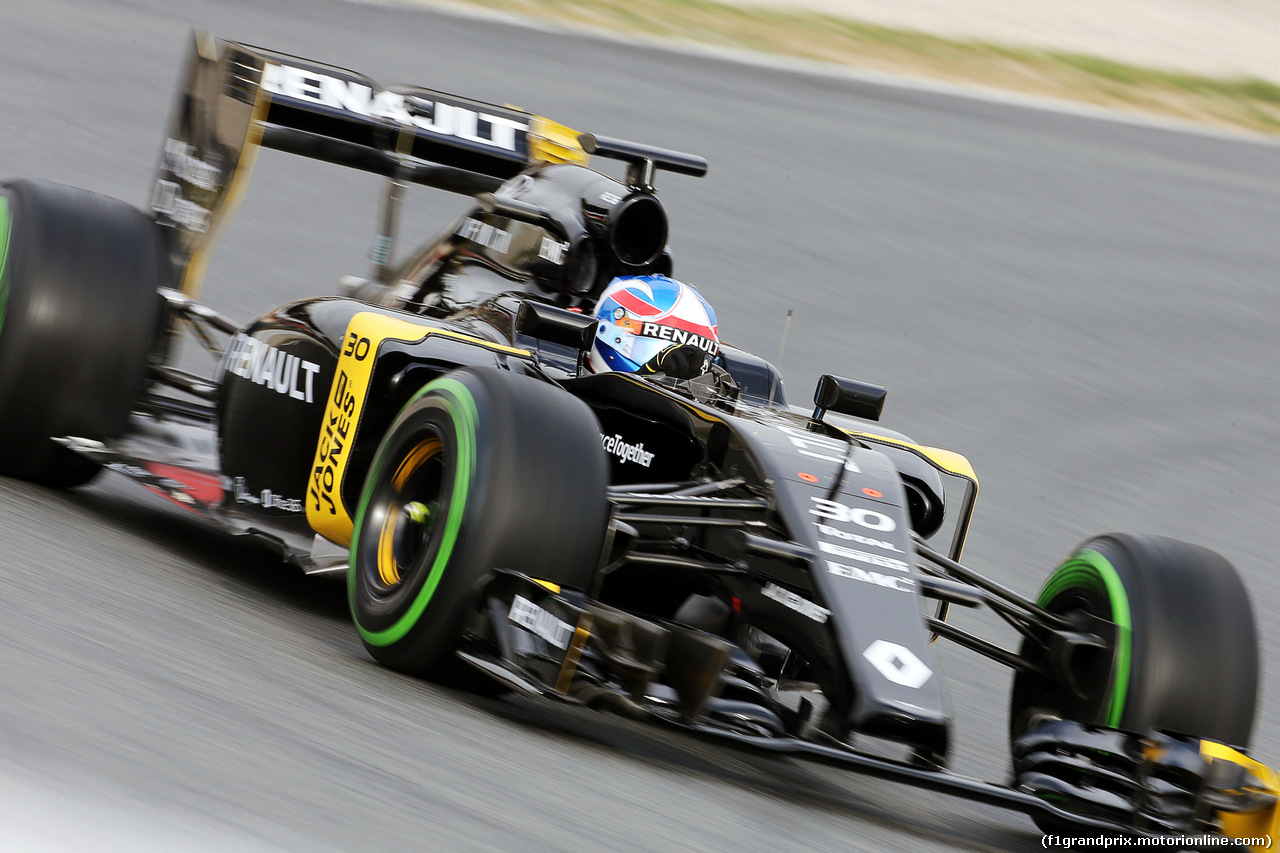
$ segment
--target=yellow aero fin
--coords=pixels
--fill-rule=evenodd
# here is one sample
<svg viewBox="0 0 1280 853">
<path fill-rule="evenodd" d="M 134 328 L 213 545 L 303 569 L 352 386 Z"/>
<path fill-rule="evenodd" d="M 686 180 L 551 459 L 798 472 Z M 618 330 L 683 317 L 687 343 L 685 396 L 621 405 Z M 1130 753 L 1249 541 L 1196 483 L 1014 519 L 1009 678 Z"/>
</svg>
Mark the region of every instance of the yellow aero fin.
<svg viewBox="0 0 1280 853">
<path fill-rule="evenodd" d="M 309 525 L 321 536 L 343 545 L 349 545 L 353 521 L 341 497 L 342 486 L 347 470 L 352 442 L 364 408 L 378 349 L 385 340 L 419 341 L 425 339 L 431 328 L 405 320 L 363 311 L 355 315 L 349 322 L 326 405 L 309 484 L 306 509 Z"/>
<path fill-rule="evenodd" d="M 342 501 L 343 485 L 347 474 L 351 447 L 366 405 L 370 382 L 380 347 L 386 341 L 421 342 L 429 336 L 447 337 L 495 351 L 526 357 L 530 355 L 527 350 L 501 345 L 451 330 L 428 326 L 409 320 L 371 312 L 362 312 L 355 315 L 348 324 L 329 394 L 319 436 L 307 493 L 306 509 L 308 522 L 315 532 L 335 543 L 349 545 L 354 524 L 349 509 Z"/>
<path fill-rule="evenodd" d="M 540 116 L 531 116 L 528 138 L 531 161 L 549 163 L 572 163 L 585 166 L 589 161 L 589 156 L 583 149 L 578 139 L 580 133 L 566 126 Z"/>
<path fill-rule="evenodd" d="M 911 450 L 923 456 L 943 471 L 972 481 L 976 489 L 978 483 L 976 474 L 967 458 L 958 453 L 944 449 L 913 444 L 902 440 L 879 435 L 874 433 L 849 430 L 843 430 L 851 435 L 863 437 L 882 443 Z"/>
<path fill-rule="evenodd" d="M 1274 804 L 1268 808 L 1252 813 L 1218 811 L 1223 833 L 1230 838 L 1255 840 L 1259 844 L 1248 848 L 1254 851 L 1268 849 L 1270 839 L 1280 837 L 1280 804 Z M 1225 745 L 1204 739 L 1200 743 L 1200 754 L 1207 759 L 1225 760 L 1242 766 L 1260 782 L 1263 790 L 1280 798 L 1280 776 L 1272 769 Z"/>
</svg>

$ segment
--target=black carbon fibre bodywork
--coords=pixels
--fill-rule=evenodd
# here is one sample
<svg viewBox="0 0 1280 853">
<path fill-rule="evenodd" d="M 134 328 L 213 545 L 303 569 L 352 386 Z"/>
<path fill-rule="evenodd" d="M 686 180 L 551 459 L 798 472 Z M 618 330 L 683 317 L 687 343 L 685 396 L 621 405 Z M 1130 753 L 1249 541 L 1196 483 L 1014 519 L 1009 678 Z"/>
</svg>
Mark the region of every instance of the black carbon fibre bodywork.
<svg viewBox="0 0 1280 853">
<path fill-rule="evenodd" d="M 567 391 L 586 401 L 597 414 L 615 485 L 741 478 L 737 491 L 765 501 L 764 525 L 749 546 L 712 533 L 692 534 L 690 547 L 746 565 L 751 579 L 725 582 L 720 590 L 741 600 L 744 619 L 783 641 L 810 648 L 830 684 L 828 689 L 848 728 L 909 743 L 940 755 L 946 752 L 949 713 L 919 603 L 907 492 L 902 477 L 887 456 L 834 429 L 776 407 L 696 401 L 684 389 L 623 375 L 609 374 L 563 380 Z M 319 435 L 349 321 L 374 307 L 354 300 L 328 298 L 289 304 L 269 312 L 234 335 L 219 368 L 218 431 L 222 475 L 232 483 L 224 511 L 257 530 L 299 545 L 313 533 L 304 514 L 315 444 L 306 437 Z M 350 438 L 342 501 L 354 514 L 358 488 L 382 433 L 412 393 L 441 374 L 465 365 L 540 372 L 537 344 L 516 333 L 511 317 L 520 300 L 511 294 L 470 309 L 460 323 L 439 322 L 383 307 L 372 312 L 429 329 L 453 330 L 461 337 L 428 335 L 418 342 L 390 340 L 379 345 L 366 400 Z M 760 593 L 768 583 L 790 591 L 833 613 L 827 621 L 795 620 L 795 611 Z M 682 583 L 663 581 L 678 597 L 709 588 L 707 579 Z M 567 352 L 547 354 L 547 370 L 570 365 Z M 786 560 L 769 555 L 764 540 L 792 549 Z M 672 524 L 654 526 L 632 519 L 642 532 L 663 534 Z M 495 352 L 484 343 L 503 344 L 528 355 Z M 644 571 L 624 562 L 616 578 Z M 624 590 L 606 604 L 627 605 Z"/>
</svg>

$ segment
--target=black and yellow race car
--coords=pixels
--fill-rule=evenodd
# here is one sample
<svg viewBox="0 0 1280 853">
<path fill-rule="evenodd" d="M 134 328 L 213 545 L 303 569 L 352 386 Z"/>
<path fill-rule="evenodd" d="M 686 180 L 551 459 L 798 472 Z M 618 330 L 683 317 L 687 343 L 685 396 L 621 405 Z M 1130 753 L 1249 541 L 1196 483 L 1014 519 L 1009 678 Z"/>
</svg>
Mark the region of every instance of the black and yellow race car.
<svg viewBox="0 0 1280 853">
<path fill-rule="evenodd" d="M 65 488 L 113 469 L 231 532 L 264 539 L 305 572 L 345 574 L 355 627 L 374 660 L 405 673 L 469 686 L 515 690 L 660 722 L 764 752 L 803 757 L 1027 812 L 1047 831 L 1264 838 L 1277 830 L 1277 775 L 1247 755 L 1258 697 L 1258 645 L 1249 597 L 1235 570 L 1217 554 L 1176 540 L 1113 533 L 1084 542 L 1032 597 L 1006 589 L 959 563 L 978 486 L 966 459 L 877 426 L 886 390 L 832 374 L 820 377 L 811 407 L 794 407 L 774 366 L 726 343 L 692 372 L 661 360 L 642 373 L 587 370 L 601 292 L 618 277 L 671 275 L 667 216 L 654 188 L 657 171 L 699 176 L 708 168 L 701 157 L 578 132 L 536 115 L 417 87 L 384 88 L 354 72 L 196 33 L 147 212 L 79 189 L 21 180 L 4 183 L 0 203 L 0 473 Z M 343 293 L 280 305 L 242 326 L 196 302 L 209 252 L 245 189 L 256 151 L 264 146 L 382 175 L 387 187 L 369 278 L 346 280 Z M 1011 780 L 984 783 L 946 770 L 953 721 L 933 643 L 942 638 L 1010 667 Z M 474 197 L 465 215 L 395 262 L 399 205 L 411 183 Z M 947 621 L 951 608 L 989 607 L 1022 636 L 1018 649 L 1004 649 Z M 179 368 L 179 341 L 186 335 L 218 359 L 208 377 Z"/>
</svg>

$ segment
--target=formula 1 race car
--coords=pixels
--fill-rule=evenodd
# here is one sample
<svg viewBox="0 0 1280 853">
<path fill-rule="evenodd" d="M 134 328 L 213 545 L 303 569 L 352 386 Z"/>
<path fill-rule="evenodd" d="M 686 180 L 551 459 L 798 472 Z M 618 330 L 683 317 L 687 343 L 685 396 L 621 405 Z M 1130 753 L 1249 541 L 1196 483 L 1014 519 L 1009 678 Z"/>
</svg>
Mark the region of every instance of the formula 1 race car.
<svg viewBox="0 0 1280 853">
<path fill-rule="evenodd" d="M 81 485 L 104 468 L 121 473 L 228 531 L 267 540 L 307 573 L 345 573 L 355 627 L 373 659 L 400 672 L 462 685 L 521 691 L 679 727 L 755 750 L 801 757 L 1021 810 L 1046 829 L 1260 838 L 1277 831 L 1280 779 L 1247 755 L 1258 698 L 1258 645 L 1249 597 L 1235 570 L 1217 554 L 1172 539 L 1114 534 L 1088 540 L 1029 598 L 984 578 L 959 563 L 978 487 L 966 459 L 877 427 L 886 389 L 831 374 L 819 378 L 812 409 L 791 406 L 776 368 L 744 350 L 662 328 L 670 346 L 638 372 L 589 369 L 601 293 L 617 279 L 670 275 L 667 217 L 654 189 L 656 171 L 704 175 L 701 157 L 575 131 L 536 115 L 416 87 L 386 88 L 346 70 L 196 33 L 147 213 L 83 190 L 26 181 L 4 183 L 0 203 L 0 473 L 58 487 Z M 370 278 L 344 280 L 344 294 L 284 304 L 241 326 L 195 301 L 212 243 L 243 193 L 257 148 L 264 146 L 379 174 L 388 187 Z M 932 642 L 942 637 L 1013 670 L 1009 717 L 1013 775 L 1007 784 L 978 781 L 946 770 L 952 718 Z M 437 237 L 393 264 L 398 209 L 409 183 L 474 196 L 468 212 Z M 948 622 L 950 607 L 989 607 L 1022 636 L 1017 650 L 1003 649 Z M 220 360 L 209 378 L 178 368 L 179 338 L 188 334 Z M 643 305 L 610 315 L 647 333 Z M 590 157 L 617 164 L 622 180 L 588 168 Z"/>
</svg>

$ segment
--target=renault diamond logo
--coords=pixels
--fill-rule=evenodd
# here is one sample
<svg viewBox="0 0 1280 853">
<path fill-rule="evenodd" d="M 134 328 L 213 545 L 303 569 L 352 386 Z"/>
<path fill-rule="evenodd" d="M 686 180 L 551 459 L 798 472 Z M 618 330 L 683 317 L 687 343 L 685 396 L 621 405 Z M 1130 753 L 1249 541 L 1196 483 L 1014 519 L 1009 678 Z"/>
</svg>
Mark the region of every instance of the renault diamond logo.
<svg viewBox="0 0 1280 853">
<path fill-rule="evenodd" d="M 932 671 L 908 649 L 900 645 L 881 640 L 877 640 L 863 652 L 863 656 L 887 679 L 895 683 L 915 689 L 920 688 L 932 676 Z"/>
</svg>

